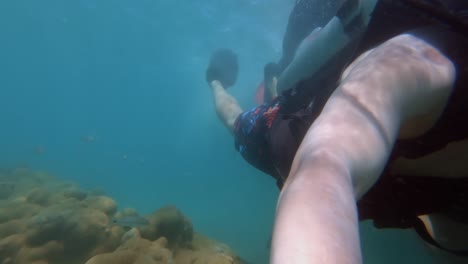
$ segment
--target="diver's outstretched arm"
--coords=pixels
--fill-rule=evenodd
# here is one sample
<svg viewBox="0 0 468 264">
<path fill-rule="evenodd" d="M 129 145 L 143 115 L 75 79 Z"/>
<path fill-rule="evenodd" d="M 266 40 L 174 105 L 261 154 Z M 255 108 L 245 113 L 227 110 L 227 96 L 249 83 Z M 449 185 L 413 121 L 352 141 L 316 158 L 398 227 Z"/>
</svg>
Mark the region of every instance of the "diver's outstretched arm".
<svg viewBox="0 0 468 264">
<path fill-rule="evenodd" d="M 281 193 L 278 203 L 272 245 L 271 264 L 291 263 L 295 264 L 362 263 L 361 259 L 356 200 L 368 191 L 377 180 L 385 165 L 397 137 L 416 137 L 427 131 L 435 122 L 441 113 L 451 92 L 455 76 L 455 68 L 451 61 L 427 43 L 413 36 L 405 34 L 392 39 L 364 54 L 348 67 L 344 74 L 340 85 L 330 98 L 320 115 L 309 129 L 296 154 L 289 176 Z M 416 121 L 418 126 L 406 126 Z"/>
</svg>

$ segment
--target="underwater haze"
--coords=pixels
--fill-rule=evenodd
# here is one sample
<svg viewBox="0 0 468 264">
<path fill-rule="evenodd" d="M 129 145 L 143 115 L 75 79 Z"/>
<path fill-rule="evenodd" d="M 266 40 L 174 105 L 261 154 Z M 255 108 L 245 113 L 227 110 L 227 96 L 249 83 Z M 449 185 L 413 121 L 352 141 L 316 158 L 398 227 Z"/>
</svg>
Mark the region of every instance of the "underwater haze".
<svg viewBox="0 0 468 264">
<path fill-rule="evenodd" d="M 236 151 L 230 134 L 218 121 L 208 86 L 205 81 L 205 70 L 210 53 L 221 46 L 231 48 L 238 53 L 241 67 L 237 85 L 232 90 L 246 108 L 254 105 L 253 93 L 262 75 L 264 62 L 276 58 L 281 46 L 281 38 L 292 2 L 283 1 L 173 0 L 76 0 L 72 1 L 54 0 L 0 0 L 0 90 L 0 118 L 2 125 L 0 140 L 1 167 L 25 166 L 50 172 L 58 176 L 75 181 L 84 187 L 101 189 L 115 199 L 120 207 L 134 207 L 143 215 L 169 203 L 177 206 L 193 221 L 195 229 L 229 245 L 240 255 L 253 263 L 266 263 L 268 258 L 267 244 L 270 236 L 277 193 L 274 181 L 247 165 Z"/>
<path fill-rule="evenodd" d="M 244 109 L 254 106 L 254 93 L 263 75 L 263 64 L 279 58 L 283 33 L 294 1 L 289 0 L 10 0 L 1 0 L 0 5 L 0 121 L 0 168 L 26 167 L 46 171 L 90 189 L 100 189 L 117 201 L 119 208 L 132 207 L 142 214 L 147 214 L 164 205 L 174 205 L 190 218 L 196 230 L 228 245 L 247 262 L 257 264 L 268 263 L 269 246 L 278 190 L 274 180 L 247 164 L 236 151 L 230 134 L 217 119 L 210 91 L 205 80 L 205 69 L 211 52 L 220 47 L 230 48 L 239 55 L 240 70 L 237 84 L 230 89 Z M 435 263 L 429 250 L 409 231 L 384 231 L 375 229 L 365 222 L 362 226 L 363 238 L 363 252 L 366 263 Z"/>
</svg>

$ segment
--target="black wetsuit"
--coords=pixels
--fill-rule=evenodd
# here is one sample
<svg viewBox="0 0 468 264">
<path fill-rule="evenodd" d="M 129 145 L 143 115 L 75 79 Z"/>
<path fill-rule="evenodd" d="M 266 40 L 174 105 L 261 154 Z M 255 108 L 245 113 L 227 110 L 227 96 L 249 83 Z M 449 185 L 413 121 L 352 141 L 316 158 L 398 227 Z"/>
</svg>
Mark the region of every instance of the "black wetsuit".
<svg viewBox="0 0 468 264">
<path fill-rule="evenodd" d="M 329 96 L 336 87 L 341 71 L 351 59 L 389 39 L 405 32 L 409 32 L 431 43 L 455 63 L 457 71 L 457 77 L 452 95 L 447 106 L 440 119 L 430 131 L 417 139 L 396 141 L 388 167 L 396 157 L 419 158 L 445 147 L 448 143 L 468 138 L 468 26 L 467 20 L 468 1 L 460 0 L 455 1 L 387 0 L 380 0 L 377 4 L 368 27 L 357 47 L 349 46 L 333 57 L 318 73 L 287 91 L 274 101 L 275 106 L 274 121 L 266 128 L 266 117 L 260 116 L 252 123 L 253 115 L 250 115 L 250 130 L 242 129 L 246 122 L 240 117 L 236 123 L 236 131 L 243 131 L 247 133 L 235 132 L 236 144 L 237 149 L 242 149 L 244 158 L 253 165 L 276 178 L 280 189 L 288 175 L 295 153 L 309 127 L 319 114 Z M 420 176 L 393 175 L 386 169 L 378 181 L 358 203 L 360 220 L 372 219 L 378 228 L 415 228 L 425 240 L 442 248 L 430 237 L 417 216 L 422 214 L 443 213 L 458 221 L 468 223 L 468 178 L 456 179 L 435 178 Z M 460 255 L 467 255 L 467 251 L 450 251 Z M 256 136 L 254 141 L 249 135 L 248 131 L 254 131 Z M 322 89 L 310 89 L 318 85 Z M 251 109 L 250 114 L 255 113 L 257 109 Z M 270 109 L 267 104 L 263 109 Z"/>
</svg>

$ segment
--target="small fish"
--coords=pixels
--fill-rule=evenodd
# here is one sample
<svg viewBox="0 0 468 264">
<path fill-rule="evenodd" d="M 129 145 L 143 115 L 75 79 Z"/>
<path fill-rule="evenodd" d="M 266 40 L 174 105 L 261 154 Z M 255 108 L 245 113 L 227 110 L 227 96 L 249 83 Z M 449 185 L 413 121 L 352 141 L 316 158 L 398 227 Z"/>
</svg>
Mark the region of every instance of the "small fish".
<svg viewBox="0 0 468 264">
<path fill-rule="evenodd" d="M 123 227 L 131 227 L 131 228 L 135 227 L 139 227 L 149 225 L 149 221 L 145 218 L 140 216 L 124 216 L 126 217 L 118 218 L 114 218 L 112 221 L 113 224 L 122 226 Z"/>
<path fill-rule="evenodd" d="M 92 143 L 96 141 L 97 141 L 98 137 L 96 131 L 92 130 L 91 131 L 81 136 L 81 141 L 87 143 Z"/>
<path fill-rule="evenodd" d="M 87 143 L 91 143 L 95 141 L 96 141 L 97 137 L 94 135 L 84 135 L 86 136 L 82 136 L 81 139 L 83 142 Z"/>
<path fill-rule="evenodd" d="M 44 154 L 45 152 L 45 148 L 41 145 L 36 145 L 34 148 L 34 150 L 35 154 L 40 155 Z"/>
</svg>

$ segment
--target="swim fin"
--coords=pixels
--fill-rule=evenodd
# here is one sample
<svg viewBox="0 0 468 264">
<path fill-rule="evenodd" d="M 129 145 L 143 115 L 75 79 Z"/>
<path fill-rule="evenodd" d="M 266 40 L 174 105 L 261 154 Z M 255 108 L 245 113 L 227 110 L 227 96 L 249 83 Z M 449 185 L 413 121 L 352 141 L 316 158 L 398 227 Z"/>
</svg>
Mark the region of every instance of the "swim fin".
<svg viewBox="0 0 468 264">
<path fill-rule="evenodd" d="M 219 49 L 213 53 L 210 59 L 209 65 L 206 71 L 206 81 L 209 83 L 215 80 L 219 80 L 225 89 L 235 84 L 237 78 L 238 72 L 238 62 L 237 55 L 232 51 L 228 49 Z"/>
</svg>

